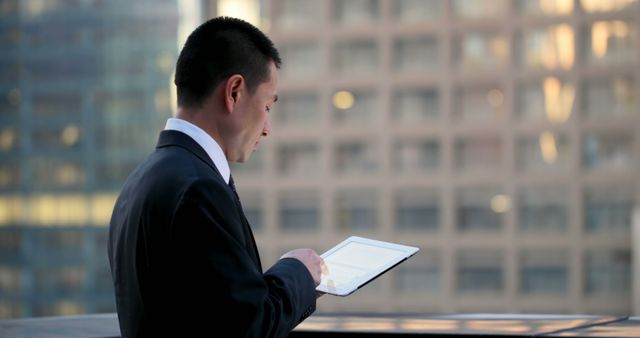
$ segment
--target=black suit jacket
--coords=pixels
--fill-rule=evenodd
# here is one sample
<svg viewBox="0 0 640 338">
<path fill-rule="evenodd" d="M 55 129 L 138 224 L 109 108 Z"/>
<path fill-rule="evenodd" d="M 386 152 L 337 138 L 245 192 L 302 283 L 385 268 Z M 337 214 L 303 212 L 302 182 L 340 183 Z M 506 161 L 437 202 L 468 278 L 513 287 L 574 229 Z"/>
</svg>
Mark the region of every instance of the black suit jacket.
<svg viewBox="0 0 640 338">
<path fill-rule="evenodd" d="M 315 284 L 306 267 L 297 259 L 282 259 L 266 272 L 262 272 L 260 260 L 251 230 L 235 194 L 221 176 L 209 156 L 192 138 L 178 131 L 162 131 L 156 150 L 130 174 L 115 205 L 109 229 L 109 258 L 115 289 L 117 309 L 121 331 L 124 337 L 194 336 L 227 337 L 284 337 L 300 322 L 315 310 Z"/>
</svg>

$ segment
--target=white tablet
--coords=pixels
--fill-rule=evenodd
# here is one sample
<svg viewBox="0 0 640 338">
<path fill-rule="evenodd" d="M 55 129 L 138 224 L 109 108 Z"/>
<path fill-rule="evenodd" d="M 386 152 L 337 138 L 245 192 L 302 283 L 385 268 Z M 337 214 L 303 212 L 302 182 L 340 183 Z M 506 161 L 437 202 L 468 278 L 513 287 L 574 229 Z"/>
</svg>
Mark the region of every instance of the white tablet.
<svg viewBox="0 0 640 338">
<path fill-rule="evenodd" d="M 321 255 L 326 264 L 327 270 L 322 276 L 321 283 L 315 290 L 339 296 L 347 296 L 377 277 L 415 254 L 419 248 L 353 236 L 348 238 L 328 251 Z"/>
</svg>

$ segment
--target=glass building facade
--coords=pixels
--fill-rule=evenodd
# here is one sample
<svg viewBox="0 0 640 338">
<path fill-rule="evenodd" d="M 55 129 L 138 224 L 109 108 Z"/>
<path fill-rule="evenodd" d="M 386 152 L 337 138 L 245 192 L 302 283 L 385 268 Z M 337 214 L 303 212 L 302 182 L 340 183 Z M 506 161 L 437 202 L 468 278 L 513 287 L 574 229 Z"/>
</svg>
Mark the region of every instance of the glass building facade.
<svg viewBox="0 0 640 338">
<path fill-rule="evenodd" d="M 118 191 L 130 171 L 154 147 L 158 132 L 171 112 L 171 82 L 177 51 L 178 10 L 176 0 L 111 1 L 95 0 L 2 0 L 0 4 L 0 171 L 0 318 L 59 315 L 116 311 L 107 253 L 107 227 Z"/>
</svg>

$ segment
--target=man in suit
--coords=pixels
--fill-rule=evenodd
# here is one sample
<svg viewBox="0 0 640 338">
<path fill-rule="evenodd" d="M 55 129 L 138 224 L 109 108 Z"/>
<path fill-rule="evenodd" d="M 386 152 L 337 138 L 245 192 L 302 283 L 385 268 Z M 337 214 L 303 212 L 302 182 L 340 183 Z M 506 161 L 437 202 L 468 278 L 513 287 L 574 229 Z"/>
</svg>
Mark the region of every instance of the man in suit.
<svg viewBox="0 0 640 338">
<path fill-rule="evenodd" d="M 110 226 L 108 251 L 115 291 L 119 323 L 123 337 L 194 336 L 237 337 L 283 337 L 315 310 L 316 298 L 315 288 L 320 282 L 322 259 L 312 249 L 298 249 L 287 253 L 264 274 L 252 232 L 244 215 L 227 162 L 245 162 L 258 146 L 260 138 L 270 133 L 269 112 L 277 99 L 276 90 L 280 58 L 272 42 L 256 28 L 241 20 L 229 18 L 215 18 L 198 27 L 188 38 L 178 58 L 175 77 L 179 108 L 174 118 L 169 119 L 154 151 L 128 176 L 114 208 Z"/>
</svg>

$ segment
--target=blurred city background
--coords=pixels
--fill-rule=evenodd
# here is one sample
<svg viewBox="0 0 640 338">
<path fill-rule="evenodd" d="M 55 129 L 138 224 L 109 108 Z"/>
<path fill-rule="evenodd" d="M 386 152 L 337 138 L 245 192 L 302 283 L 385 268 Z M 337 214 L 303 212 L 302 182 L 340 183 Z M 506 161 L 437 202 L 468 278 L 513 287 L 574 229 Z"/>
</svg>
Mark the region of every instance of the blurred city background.
<svg viewBox="0 0 640 338">
<path fill-rule="evenodd" d="M 347 298 L 325 296 L 318 301 L 318 312 L 447 312 L 640 314 L 640 211 L 640 2 L 635 0 L 115 0 L 0 0 L 0 319 L 116 311 L 106 251 L 108 225 L 113 204 L 126 175 L 153 149 L 159 132 L 176 107 L 172 80 L 177 53 L 189 32 L 205 19 L 219 15 L 238 16 L 260 27 L 273 39 L 283 56 L 278 101 L 272 113 L 273 132 L 249 162 L 231 167 L 247 214 L 254 229 L 266 269 L 290 248 L 311 247 L 321 253 L 351 234 L 418 246 L 422 249 L 418 255 Z"/>
</svg>

